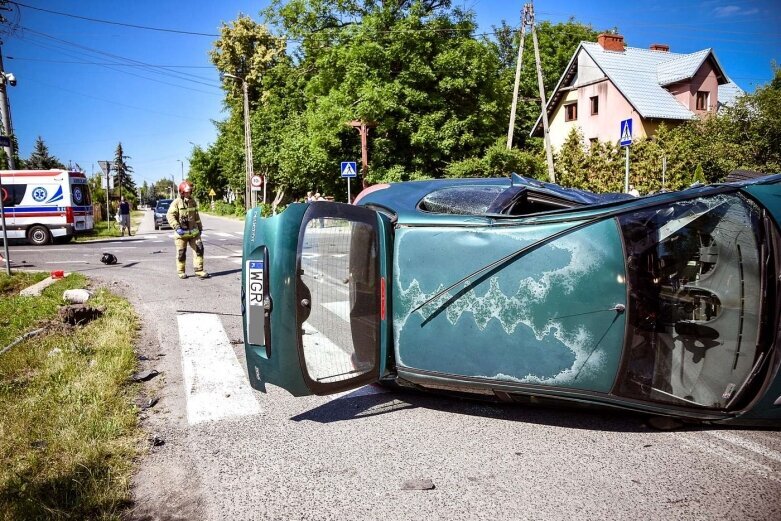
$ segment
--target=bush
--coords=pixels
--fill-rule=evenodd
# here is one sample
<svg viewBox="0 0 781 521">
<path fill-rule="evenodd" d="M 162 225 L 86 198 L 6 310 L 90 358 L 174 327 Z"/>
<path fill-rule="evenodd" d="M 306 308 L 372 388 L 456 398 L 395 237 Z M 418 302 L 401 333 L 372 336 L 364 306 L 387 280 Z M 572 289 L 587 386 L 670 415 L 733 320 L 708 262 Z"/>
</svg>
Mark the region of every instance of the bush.
<svg viewBox="0 0 781 521">
<path fill-rule="evenodd" d="M 227 203 L 223 201 L 215 201 L 213 206 L 210 210 L 212 214 L 224 216 L 236 216 L 240 217 L 244 216 L 245 212 L 244 207 L 236 204 Z"/>
</svg>

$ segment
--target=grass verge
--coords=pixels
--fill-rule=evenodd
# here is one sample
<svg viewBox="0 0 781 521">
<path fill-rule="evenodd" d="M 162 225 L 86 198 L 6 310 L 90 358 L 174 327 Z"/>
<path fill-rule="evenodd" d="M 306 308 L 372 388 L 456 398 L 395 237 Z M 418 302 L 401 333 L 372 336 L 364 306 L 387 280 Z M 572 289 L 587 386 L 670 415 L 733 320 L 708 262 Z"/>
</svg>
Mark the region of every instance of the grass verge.
<svg viewBox="0 0 781 521">
<path fill-rule="evenodd" d="M 94 229 L 88 232 L 80 233 L 74 237 L 74 242 L 86 242 L 101 238 L 116 237 L 120 237 L 120 228 L 118 223 L 113 218 L 109 221 L 103 220 L 94 222 Z M 131 232 L 135 234 L 142 219 L 145 213 L 144 211 L 137 210 L 131 212 Z"/>
<path fill-rule="evenodd" d="M 132 403 L 135 390 L 128 382 L 137 364 L 132 345 L 139 322 L 128 302 L 102 289 L 97 290 L 88 304 L 105 309 L 103 316 L 83 326 L 68 327 L 58 321 L 57 312 L 63 290 L 86 286 L 86 279 L 80 275 L 71 275 L 46 289 L 41 297 L 19 297 L 17 289 L 46 276 L 41 274 L 18 273 L 9 277 L 0 274 L 0 350 L 25 332 L 42 327 L 46 328 L 45 332 L 16 345 L 0 356 L 0 513 L 0 519 L 119 519 L 130 498 L 130 478 L 139 435 L 136 410 Z"/>
</svg>

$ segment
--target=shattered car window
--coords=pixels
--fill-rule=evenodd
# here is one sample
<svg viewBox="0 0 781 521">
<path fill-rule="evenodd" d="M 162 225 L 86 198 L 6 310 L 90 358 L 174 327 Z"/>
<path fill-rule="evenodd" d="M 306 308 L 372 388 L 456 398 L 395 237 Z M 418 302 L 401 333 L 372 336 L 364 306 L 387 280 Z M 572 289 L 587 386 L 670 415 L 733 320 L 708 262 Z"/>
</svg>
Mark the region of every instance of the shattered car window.
<svg viewBox="0 0 781 521">
<path fill-rule="evenodd" d="M 445 214 L 468 215 L 481 215 L 485 213 L 494 201 L 507 188 L 503 186 L 465 186 L 445 188 L 430 193 L 420 201 L 419 207 L 422 211 Z"/>
<path fill-rule="evenodd" d="M 638 212 L 619 218 L 626 246 L 627 281 L 629 285 L 628 343 L 618 386 L 619 395 L 681 405 L 724 408 L 746 380 L 755 362 L 760 321 L 761 303 L 760 212 L 753 203 L 738 195 L 717 195 Z"/>
</svg>

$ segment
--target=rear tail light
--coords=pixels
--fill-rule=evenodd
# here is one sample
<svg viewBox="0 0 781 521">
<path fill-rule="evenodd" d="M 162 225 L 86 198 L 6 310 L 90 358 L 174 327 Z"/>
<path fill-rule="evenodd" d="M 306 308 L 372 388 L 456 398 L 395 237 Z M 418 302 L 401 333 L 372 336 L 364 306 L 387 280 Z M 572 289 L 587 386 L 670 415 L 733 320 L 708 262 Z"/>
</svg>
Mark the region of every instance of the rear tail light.
<svg viewBox="0 0 781 521">
<path fill-rule="evenodd" d="M 72 207 L 66 207 L 65 213 L 66 215 L 66 223 L 70 224 L 74 223 L 74 212 Z"/>
</svg>

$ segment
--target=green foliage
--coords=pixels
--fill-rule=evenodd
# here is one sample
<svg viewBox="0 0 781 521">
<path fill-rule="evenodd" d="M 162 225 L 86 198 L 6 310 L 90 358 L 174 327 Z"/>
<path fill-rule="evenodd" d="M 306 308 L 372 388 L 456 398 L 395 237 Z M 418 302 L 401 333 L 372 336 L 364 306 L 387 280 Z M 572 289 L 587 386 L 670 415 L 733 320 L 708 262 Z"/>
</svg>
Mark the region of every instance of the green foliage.
<svg viewBox="0 0 781 521">
<path fill-rule="evenodd" d="M 481 158 L 471 157 L 464 160 L 452 163 L 445 168 L 446 177 L 464 178 L 469 177 L 505 177 L 514 172 L 527 177 L 543 179 L 545 175 L 545 165 L 542 159 L 529 152 L 513 149 L 507 150 L 505 141 L 499 140 L 494 145 L 487 149 L 485 155 Z"/>
<path fill-rule="evenodd" d="M 699 183 L 700 184 L 704 184 L 708 181 L 705 178 L 704 172 L 701 164 L 698 164 L 691 178 L 691 184 Z"/>
<path fill-rule="evenodd" d="M 126 160 L 131 158 L 125 154 L 121 142 L 119 142 L 115 151 L 115 156 L 113 162 L 114 181 L 116 193 L 116 197 L 124 196 L 129 201 L 135 203 L 137 196 L 135 183 L 132 178 L 133 168 L 127 164 Z"/>
<path fill-rule="evenodd" d="M 216 200 L 210 210 L 207 211 L 216 215 L 229 216 L 243 217 L 245 213 L 244 205 L 229 204 L 221 200 Z M 205 208 L 209 207 L 204 205 L 204 209 Z"/>
<path fill-rule="evenodd" d="M 90 302 L 104 311 L 103 316 L 85 325 L 68 329 L 54 326 L 64 290 L 86 285 L 83 275 L 71 275 L 46 289 L 40 297 L 33 298 L 3 293 L 0 297 L 0 345 L 4 346 L 23 333 L 43 327 L 43 332 L 15 346 L 0 356 L 0 485 L 0 510 L 3 519 L 120 519 L 130 502 L 130 478 L 138 444 L 137 416 L 131 399 L 137 394 L 127 382 L 136 365 L 133 348 L 138 322 L 129 303 L 99 289 Z M 9 287 L 20 286 L 17 277 L 30 278 L 23 274 L 14 274 Z M 0 278 L 0 287 L 6 286 L 4 273 Z"/>
<path fill-rule="evenodd" d="M 25 163 L 25 168 L 32 170 L 64 169 L 66 167 L 57 158 L 51 155 L 42 137 L 38 135 L 34 149 Z"/>
</svg>

